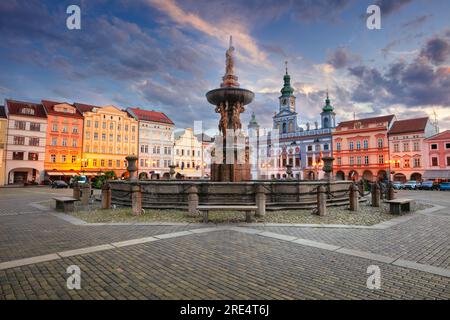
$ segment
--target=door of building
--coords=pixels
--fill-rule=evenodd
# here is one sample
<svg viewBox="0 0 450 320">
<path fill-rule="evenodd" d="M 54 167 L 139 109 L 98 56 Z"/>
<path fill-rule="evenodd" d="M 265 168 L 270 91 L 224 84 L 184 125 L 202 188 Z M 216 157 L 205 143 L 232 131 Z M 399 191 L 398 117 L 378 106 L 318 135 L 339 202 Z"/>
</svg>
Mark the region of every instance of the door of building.
<svg viewBox="0 0 450 320">
<path fill-rule="evenodd" d="M 21 184 L 26 182 L 27 180 L 28 173 L 26 172 L 14 172 L 14 176 L 13 181 L 14 184 Z"/>
</svg>

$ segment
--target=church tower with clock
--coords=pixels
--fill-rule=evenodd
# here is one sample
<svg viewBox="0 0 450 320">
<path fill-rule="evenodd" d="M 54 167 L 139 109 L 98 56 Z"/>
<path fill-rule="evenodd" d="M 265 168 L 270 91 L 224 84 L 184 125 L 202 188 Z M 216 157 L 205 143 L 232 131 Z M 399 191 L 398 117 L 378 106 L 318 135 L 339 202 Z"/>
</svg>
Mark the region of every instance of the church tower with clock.
<svg viewBox="0 0 450 320">
<path fill-rule="evenodd" d="M 274 115 L 273 120 L 274 124 L 274 128 L 279 130 L 279 134 L 285 134 L 292 133 L 302 129 L 297 126 L 296 98 L 294 95 L 294 90 L 291 85 L 291 78 L 288 72 L 287 63 L 286 61 L 286 72 L 284 76 L 284 85 L 281 91 L 281 95 L 279 98 L 279 112 Z"/>
</svg>

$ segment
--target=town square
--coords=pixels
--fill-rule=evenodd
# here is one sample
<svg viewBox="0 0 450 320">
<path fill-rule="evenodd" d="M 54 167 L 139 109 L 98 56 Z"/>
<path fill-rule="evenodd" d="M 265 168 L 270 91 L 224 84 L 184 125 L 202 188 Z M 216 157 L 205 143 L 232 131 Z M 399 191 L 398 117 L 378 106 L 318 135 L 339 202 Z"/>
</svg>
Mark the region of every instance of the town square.
<svg viewBox="0 0 450 320">
<path fill-rule="evenodd" d="M 0 52 L 0 164 L 0 300 L 188 300 L 176 312 L 181 316 L 243 315 L 269 317 L 270 305 L 261 300 L 450 300 L 450 31 L 441 6 L 449 7 L 444 1 L 349 1 L 247 3 L 242 1 L 216 2 L 169 0 L 144 0 L 127 4 L 120 2 L 107 6 L 97 1 L 76 3 L 41 1 L 17 1 L 0 4 L 2 41 Z M 249 302 L 221 307 L 189 301 L 236 300 Z M 224 17 L 212 18 L 220 10 Z"/>
</svg>

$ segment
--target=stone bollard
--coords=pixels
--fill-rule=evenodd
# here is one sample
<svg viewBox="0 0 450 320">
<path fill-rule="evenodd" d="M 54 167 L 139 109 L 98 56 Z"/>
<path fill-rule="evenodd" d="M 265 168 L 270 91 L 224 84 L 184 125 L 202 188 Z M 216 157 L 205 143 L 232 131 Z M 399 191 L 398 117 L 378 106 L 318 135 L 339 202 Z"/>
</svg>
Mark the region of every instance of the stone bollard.
<svg viewBox="0 0 450 320">
<path fill-rule="evenodd" d="M 102 209 L 110 209 L 111 207 L 111 188 L 109 184 L 110 183 L 105 182 L 102 186 Z"/>
<path fill-rule="evenodd" d="M 142 213 L 142 199 L 141 186 L 139 185 L 132 185 L 131 188 L 131 196 L 132 214 L 135 215 L 141 215 Z"/>
<path fill-rule="evenodd" d="M 80 186 L 78 182 L 75 182 L 73 185 L 73 198 L 77 200 L 80 200 Z"/>
<path fill-rule="evenodd" d="M 387 189 L 387 200 L 394 200 L 395 198 L 395 191 L 392 183 L 390 182 Z"/>
<path fill-rule="evenodd" d="M 81 199 L 82 205 L 88 205 L 91 193 L 91 187 L 89 183 L 83 183 L 81 187 Z"/>
<path fill-rule="evenodd" d="M 256 212 L 256 216 L 260 217 L 264 217 L 266 212 L 266 198 L 265 189 L 263 185 L 257 185 L 256 188 L 256 197 L 255 195 L 256 200 L 256 204 L 258 208 Z"/>
<path fill-rule="evenodd" d="M 359 191 L 357 185 L 353 184 L 351 184 L 349 190 L 349 197 L 350 211 L 358 211 L 359 209 L 359 200 L 358 202 L 359 196 Z"/>
<path fill-rule="evenodd" d="M 371 187 L 371 192 L 372 202 L 371 206 L 374 207 L 380 207 L 380 187 L 378 183 L 373 183 Z"/>
<path fill-rule="evenodd" d="M 197 208 L 199 203 L 198 188 L 192 184 L 187 191 L 188 195 L 188 206 L 189 214 L 192 215 L 197 215 L 198 211 Z"/>
<path fill-rule="evenodd" d="M 326 199 L 327 195 L 326 194 L 326 190 L 324 186 L 322 185 L 318 187 L 317 192 L 317 214 L 320 216 L 325 216 L 326 214 Z"/>
<path fill-rule="evenodd" d="M 360 194 L 364 194 L 364 182 L 361 180 L 359 181 L 357 186 L 360 193 Z"/>
</svg>

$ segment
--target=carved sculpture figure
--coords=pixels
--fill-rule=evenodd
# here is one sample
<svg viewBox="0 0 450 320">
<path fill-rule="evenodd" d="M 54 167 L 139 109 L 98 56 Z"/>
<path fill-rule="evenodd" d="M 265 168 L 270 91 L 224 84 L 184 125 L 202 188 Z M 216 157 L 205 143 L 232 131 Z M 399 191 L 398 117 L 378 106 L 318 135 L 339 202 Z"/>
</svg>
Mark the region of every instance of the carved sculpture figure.
<svg viewBox="0 0 450 320">
<path fill-rule="evenodd" d="M 216 107 L 215 112 L 220 114 L 221 116 L 218 127 L 220 132 L 225 136 L 226 134 L 228 123 L 228 116 L 226 108 L 226 104 L 222 103 Z"/>
</svg>

